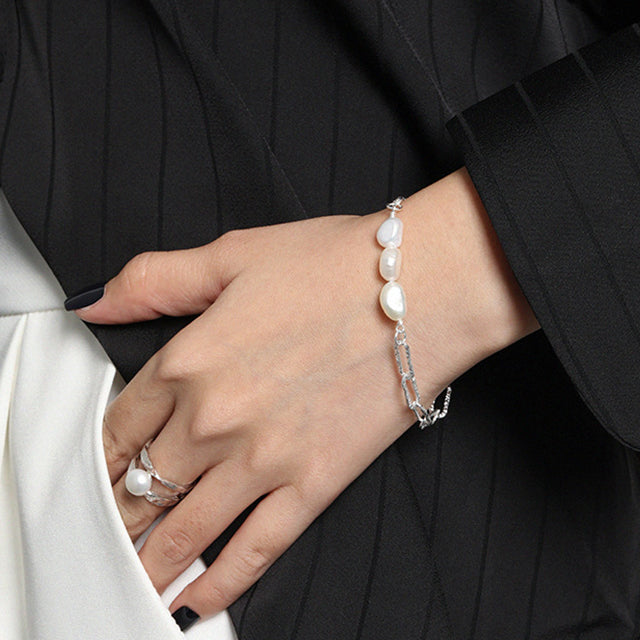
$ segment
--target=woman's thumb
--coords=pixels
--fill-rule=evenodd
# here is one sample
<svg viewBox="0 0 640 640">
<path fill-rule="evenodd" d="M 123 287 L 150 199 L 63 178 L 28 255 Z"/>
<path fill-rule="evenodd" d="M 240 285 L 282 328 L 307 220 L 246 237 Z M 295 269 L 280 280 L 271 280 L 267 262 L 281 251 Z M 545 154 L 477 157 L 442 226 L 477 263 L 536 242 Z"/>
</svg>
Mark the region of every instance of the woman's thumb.
<svg viewBox="0 0 640 640">
<path fill-rule="evenodd" d="M 85 321 L 101 324 L 119 324 L 154 319 L 164 315 L 179 316 L 200 313 L 210 306 L 225 286 L 220 269 L 215 267 L 213 257 L 213 242 L 199 247 L 170 251 L 147 251 L 134 256 L 117 275 L 103 284 L 90 285 L 66 298 L 64 305 L 67 310 L 73 310 Z"/>
</svg>

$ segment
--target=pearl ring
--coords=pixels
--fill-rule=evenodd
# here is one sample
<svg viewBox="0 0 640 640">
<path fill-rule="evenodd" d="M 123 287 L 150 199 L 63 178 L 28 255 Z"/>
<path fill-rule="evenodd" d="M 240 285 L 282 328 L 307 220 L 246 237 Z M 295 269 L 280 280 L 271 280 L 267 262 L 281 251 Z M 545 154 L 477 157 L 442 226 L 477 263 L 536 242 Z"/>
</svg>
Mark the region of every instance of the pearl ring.
<svg viewBox="0 0 640 640">
<path fill-rule="evenodd" d="M 179 502 L 195 485 L 198 479 L 186 484 L 181 484 L 162 478 L 155 469 L 150 459 L 148 449 L 153 439 L 150 439 L 144 446 L 138 455 L 133 458 L 129 465 L 125 480 L 125 486 L 129 493 L 135 496 L 142 496 L 155 506 L 170 506 Z M 151 490 L 152 482 L 154 478 L 173 493 L 166 495 L 162 495 Z M 140 460 L 143 468 L 137 467 Z"/>
</svg>

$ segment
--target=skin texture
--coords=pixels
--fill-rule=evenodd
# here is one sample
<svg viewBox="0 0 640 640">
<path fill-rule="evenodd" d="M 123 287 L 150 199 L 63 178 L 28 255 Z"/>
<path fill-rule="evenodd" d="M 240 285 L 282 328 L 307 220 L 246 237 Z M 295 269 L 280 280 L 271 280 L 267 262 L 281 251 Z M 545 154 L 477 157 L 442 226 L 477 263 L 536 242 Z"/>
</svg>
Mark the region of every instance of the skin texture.
<svg viewBox="0 0 640 640">
<path fill-rule="evenodd" d="M 91 323 L 128 323 L 169 315 L 201 314 L 156 353 L 106 409 L 103 435 L 107 462 L 119 511 L 134 541 L 163 510 L 127 493 L 123 478 L 130 460 L 152 436 L 150 455 L 160 474 L 179 483 L 201 478 L 196 486 L 153 531 L 140 551 L 140 559 L 160 592 L 206 548 L 248 505 L 265 496 L 209 569 L 185 589 L 170 606 L 172 612 L 185 604 L 203 617 L 226 608 L 248 589 L 350 482 L 416 421 L 404 400 L 393 354 L 393 322 L 382 313 L 377 297 L 384 282 L 377 271 L 381 248 L 374 239 L 377 228 L 389 213 L 384 210 L 361 216 L 336 215 L 227 233 L 209 244 L 186 250 L 144 253 L 134 257 L 106 286 L 103 299 L 75 313 Z M 409 304 L 405 323 L 423 404 L 428 407 L 435 397 L 471 366 L 540 327 L 511 271 L 467 171 L 463 168 L 408 198 L 399 216 L 404 224 L 402 283 Z M 450 410 L 455 411 L 455 387 Z"/>
</svg>

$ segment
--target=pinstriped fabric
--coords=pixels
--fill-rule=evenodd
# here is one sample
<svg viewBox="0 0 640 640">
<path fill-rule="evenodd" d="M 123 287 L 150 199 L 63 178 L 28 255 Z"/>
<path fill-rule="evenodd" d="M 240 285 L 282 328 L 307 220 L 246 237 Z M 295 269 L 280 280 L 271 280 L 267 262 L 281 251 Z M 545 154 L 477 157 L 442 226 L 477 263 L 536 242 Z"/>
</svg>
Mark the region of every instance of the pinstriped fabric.
<svg viewBox="0 0 640 640">
<path fill-rule="evenodd" d="M 194 80 L 200 100 L 203 120 L 205 125 L 206 137 L 211 163 L 213 175 L 215 199 L 214 199 L 217 224 L 216 229 L 216 234 L 221 235 L 224 226 L 223 211 L 221 204 L 221 196 L 220 183 L 217 166 L 217 153 L 214 143 L 211 130 L 210 118 L 203 94 L 203 89 L 199 81 L 199 77 L 191 67 L 191 74 Z M 186 59 L 191 60 L 185 53 L 185 47 L 182 26 L 177 4 L 174 1 L 170 2 L 173 21 L 176 31 L 179 44 Z"/>
<path fill-rule="evenodd" d="M 606 302 L 606 310 L 610 317 L 616 317 L 616 330 L 627 337 L 621 357 L 617 362 L 618 374 L 608 370 L 608 385 L 614 378 L 617 384 L 633 384 L 633 356 L 639 344 L 637 326 L 638 310 L 633 290 L 632 265 L 627 261 L 612 263 L 610 257 L 620 250 L 618 236 L 613 237 L 604 233 L 607 223 L 601 209 L 612 205 L 589 197 L 589 184 L 582 179 L 589 167 L 578 168 L 586 156 L 606 147 L 606 160 L 616 163 L 616 171 L 596 173 L 591 170 L 590 180 L 599 185 L 616 185 L 629 203 L 638 197 L 638 175 L 635 162 L 629 163 L 629 141 L 622 145 L 620 140 L 632 141 L 631 135 L 620 138 L 615 119 L 611 119 L 593 87 L 574 57 L 570 56 L 555 66 L 563 72 L 550 83 L 551 74 L 545 75 L 541 85 L 536 84 L 535 74 L 529 82 L 514 84 L 517 97 L 506 91 L 500 96 L 508 99 L 514 114 L 523 111 L 517 120 L 530 130 L 529 158 L 535 152 L 537 164 L 529 163 L 533 171 L 547 173 L 551 165 L 558 178 L 547 193 L 540 195 L 540 203 L 551 197 L 571 210 L 575 226 L 568 220 L 562 223 L 572 247 L 589 247 L 584 255 L 597 257 L 598 270 L 593 276 L 598 278 L 599 286 L 593 290 L 592 303 L 596 309 L 606 290 L 613 291 L 614 308 Z M 564 328 L 567 304 L 572 296 L 560 299 L 560 289 L 551 287 L 548 278 L 550 266 L 556 258 L 567 262 L 561 269 L 567 283 L 573 282 L 571 252 L 564 247 L 547 245 L 555 257 L 543 263 L 532 254 L 527 262 L 538 272 L 536 288 L 548 299 L 555 297 L 554 323 L 558 326 L 557 339 L 563 343 L 562 350 L 571 360 L 571 367 L 596 411 L 601 412 L 603 422 L 621 439 L 628 440 L 634 428 L 633 412 L 627 413 L 634 394 L 625 394 L 626 401 L 615 403 L 607 399 L 596 369 L 584 364 L 585 359 L 600 357 L 593 349 L 581 348 L 580 340 L 594 344 L 601 339 L 589 332 L 589 338 L 580 331 L 570 338 Z M 559 81 L 588 95 L 583 104 L 585 117 L 573 127 L 581 130 L 581 136 L 575 138 L 576 150 L 568 148 L 567 124 L 576 115 L 560 102 L 548 106 L 538 98 L 540 91 L 548 92 L 551 84 L 559 88 Z M 545 231 L 544 225 L 533 226 L 534 220 L 546 212 L 541 210 L 527 219 L 519 215 L 523 242 L 531 248 Z M 628 242 L 633 243 L 634 213 L 621 210 L 618 215 L 618 223 L 631 232 Z M 640 49 L 624 34 L 620 39 L 629 45 L 622 52 L 629 56 Z M 605 147 L 592 145 L 590 135 L 596 126 Z M 582 326 L 584 331 L 597 332 L 598 327 Z M 486 157 L 488 147 L 482 150 L 479 142 L 476 149 Z M 612 411 L 625 412 L 617 418 L 613 418 Z M 514 203 L 509 209 L 517 210 L 519 205 Z M 573 85 L 568 85 L 566 77 L 572 78 Z M 610 336 L 610 326 L 602 329 Z M 624 73 L 624 66 L 619 66 L 619 73 Z M 484 162 L 496 166 L 492 159 Z M 560 275 L 557 266 L 553 276 Z M 611 149 L 620 148 L 612 156 Z M 566 307 L 561 311 L 557 306 L 562 304 Z M 510 162 L 519 162 L 511 157 Z"/>
<path fill-rule="evenodd" d="M 568 45 L 566 37 L 563 26 L 558 4 L 558 0 L 554 0 L 554 4 L 555 14 L 562 39 L 563 44 L 564 48 L 565 54 L 569 53 Z"/>
<path fill-rule="evenodd" d="M 20 74 L 22 53 L 22 34 L 20 13 L 17 3 L 14 2 L 12 7 L 5 6 L 5 12 L 3 16 L 8 18 L 8 11 L 12 10 L 15 11 L 15 21 L 16 39 L 15 65 L 9 98 L 8 99 L 8 106 L 0 140 L 0 184 L 2 184 L 2 170 L 8 133 L 11 126 L 11 120 L 15 102 L 17 85 L 20 78 Z M 8 54 L 7 47 L 11 46 L 7 43 L 3 45 L 3 81 L 4 79 L 5 59 Z M 4 26 L 3 36 L 6 34 L 7 21 Z M 3 82 L 3 87 L 6 87 L 7 82 Z"/>
<path fill-rule="evenodd" d="M 355 636 L 356 640 L 362 640 L 364 627 L 371 602 L 371 592 L 374 581 L 380 549 L 382 532 L 385 515 L 385 502 L 387 498 L 387 479 L 388 457 L 383 455 L 380 476 L 380 484 L 378 502 L 378 508 L 375 527 L 375 536 L 369 566 L 365 592 L 359 618 L 358 626 Z"/>
<path fill-rule="evenodd" d="M 439 66 L 437 62 L 435 39 L 435 30 L 434 26 L 435 14 L 433 7 L 434 0 L 428 0 L 426 9 L 426 13 L 428 22 L 428 32 L 429 52 L 431 61 L 435 75 L 437 87 L 442 87 Z M 438 129 L 444 123 L 444 109 L 445 105 L 443 101 L 439 99 L 438 104 Z"/>
<path fill-rule="evenodd" d="M 491 460 L 491 469 L 489 478 L 489 487 L 484 528 L 482 549 L 480 561 L 480 569 L 478 573 L 478 580 L 472 618 L 471 629 L 469 635 L 471 639 L 475 638 L 477 634 L 478 616 L 482 601 L 482 596 L 484 584 L 487 579 L 486 566 L 488 545 L 490 540 L 492 518 L 493 516 L 493 506 L 496 481 L 497 458 L 498 452 L 498 433 L 496 429 L 493 434 L 493 450 Z"/>
<path fill-rule="evenodd" d="M 567 354 L 576 366 L 567 369 L 583 387 L 586 398 L 595 411 L 602 411 L 603 422 L 620 440 L 634 431 L 634 420 L 631 413 L 628 420 L 608 414 L 608 408 L 615 405 L 605 396 L 595 367 L 583 366 L 582 359 L 597 351 L 593 339 L 588 347 L 581 347 L 576 331 L 570 339 L 564 331 L 569 296 L 564 298 L 563 307 L 558 306 L 557 298 L 560 287 L 548 280 L 549 268 L 535 254 L 537 248 L 542 246 L 554 252 L 553 243 L 543 243 L 539 236 L 546 232 L 558 235 L 561 219 L 563 223 L 559 238 L 584 237 L 584 256 L 597 255 L 598 269 L 583 266 L 602 281 L 597 287 L 591 286 L 590 290 L 597 293 L 609 286 L 617 292 L 609 300 L 620 307 L 621 332 L 626 336 L 624 343 L 625 349 L 635 351 L 637 314 L 634 303 L 627 295 L 632 281 L 623 275 L 628 262 L 616 260 L 622 254 L 617 232 L 615 238 L 603 231 L 613 221 L 603 213 L 607 206 L 603 193 L 597 195 L 594 185 L 606 180 L 618 187 L 618 193 L 630 203 L 637 201 L 638 170 L 632 146 L 636 138 L 628 135 L 629 120 L 625 119 L 627 131 L 623 131 L 615 111 L 609 104 L 610 92 L 599 87 L 603 69 L 600 63 L 604 58 L 596 46 L 572 56 L 591 88 L 588 99 L 578 102 L 575 96 L 584 84 L 575 73 L 569 56 L 562 72 L 560 63 L 537 84 L 538 75 L 513 86 L 535 126 L 531 133 L 542 142 L 548 153 L 543 157 L 556 167 L 557 184 L 537 182 L 554 188 L 550 195 L 558 204 L 545 206 L 546 224 L 534 228 L 530 221 L 538 215 L 532 212 L 531 193 L 527 194 L 528 204 L 514 205 L 513 190 L 506 186 L 507 174 L 496 160 L 496 154 L 476 119 L 481 106 L 474 107 L 451 123 L 451 129 L 458 140 L 464 135 L 468 143 L 466 159 L 485 200 L 493 205 L 488 207 L 494 223 L 504 237 L 510 230 L 516 231 L 515 220 L 519 219 L 518 242 L 511 246 L 523 248 L 523 256 L 533 249 L 526 259 L 534 271 L 540 265 L 536 278 L 541 293 L 556 310 L 549 309 L 558 324 L 558 332 L 548 332 L 552 338 L 558 337 L 566 341 Z M 589 547 L 592 556 L 588 559 L 589 574 L 585 578 L 585 590 L 579 624 L 567 626 L 566 633 L 576 637 L 590 637 L 596 620 L 604 627 L 606 617 L 594 612 L 598 605 L 597 589 L 602 577 L 601 537 L 603 493 L 595 493 L 591 519 Z M 602 173 L 589 172 L 589 182 L 573 166 L 588 153 L 592 163 L 594 146 L 589 147 L 589 133 L 580 125 L 597 122 L 589 116 L 589 110 L 597 115 L 600 127 L 590 130 L 598 133 L 598 145 L 602 145 L 617 171 L 617 176 L 605 165 L 598 167 Z M 533 306 L 540 305 L 539 317 L 543 317 L 547 309 L 534 287 L 530 273 L 524 274 L 524 262 L 512 258 L 511 262 L 525 289 L 530 292 Z M 615 224 L 632 233 L 625 238 L 630 250 L 637 244 L 633 220 L 625 221 L 625 206 L 615 218 Z M 619 383 L 632 383 L 638 376 L 630 359 L 620 366 L 624 377 L 620 378 L 610 368 L 607 373 Z M 517 103 L 509 91 L 505 91 L 482 104 L 495 113 L 507 112 L 494 104 L 501 99 L 510 102 L 510 114 Z M 530 160 L 532 152 L 538 153 L 537 142 L 525 144 L 529 160 L 528 165 L 511 158 L 505 159 L 511 166 L 540 171 Z M 623 33 L 616 44 L 622 63 L 626 54 L 638 49 Z M 567 125 L 568 121 L 562 112 L 567 103 L 585 111 L 571 114 L 574 119 L 581 117 L 580 124 L 571 129 Z M 545 80 L 553 77 L 573 89 L 573 94 L 551 91 Z M 624 402 L 628 405 L 638 400 L 634 393 L 626 393 Z M 598 296 L 592 296 L 591 304 L 593 311 L 598 312 Z M 570 217 L 556 208 L 568 205 L 572 213 Z M 575 287 L 575 279 L 569 276 L 563 286 Z M 633 96 L 635 89 L 626 82 L 625 87 Z M 626 614 L 631 623 L 635 607 Z M 625 64 L 619 64 L 619 73 L 625 73 Z M 572 256 L 571 249 L 565 248 L 565 256 Z M 554 276 L 560 275 L 560 269 L 555 265 Z M 506 140 L 510 137 L 504 130 L 500 133 Z M 614 135 L 603 135 L 609 127 Z M 609 196 L 615 198 L 616 191 L 612 189 Z M 503 217 L 511 222 L 504 227 Z M 559 344 L 556 351 L 563 357 Z M 567 191 L 559 197 L 560 188 Z M 547 265 L 556 259 L 547 258 Z M 577 77 L 571 85 L 570 76 Z M 535 195 L 533 202 L 541 196 Z M 593 249 L 586 248 L 592 243 Z"/>
<path fill-rule="evenodd" d="M 607 254 L 601 244 L 596 231 L 589 220 L 583 199 L 579 196 L 553 140 L 531 100 L 520 83 L 516 83 L 516 87 L 538 128 L 539 133 L 546 138 L 547 143 L 554 156 L 554 160 L 567 188 L 570 192 L 576 211 L 580 213 L 589 236 L 598 252 L 603 269 L 612 286 L 615 291 L 617 299 L 623 310 L 626 319 L 633 335 L 640 347 L 640 336 L 633 313 L 625 299 L 625 294 L 619 287 Z"/>
<path fill-rule="evenodd" d="M 103 282 L 107 277 L 107 227 L 109 223 L 108 216 L 109 211 L 108 204 L 108 193 L 109 161 L 111 144 L 110 140 L 111 118 L 111 96 L 112 70 L 112 0 L 107 0 L 105 4 L 105 28 L 104 109 L 103 143 L 102 148 L 102 178 L 101 201 L 101 225 L 100 278 Z M 48 42 L 51 42 L 51 31 L 48 29 Z"/>
<path fill-rule="evenodd" d="M 212 45 L 213 49 L 217 54 L 218 50 L 218 35 L 219 13 L 219 9 L 220 3 L 216 2 L 217 3 L 213 3 L 212 31 Z"/>
<path fill-rule="evenodd" d="M 424 612 L 422 630 L 419 637 L 426 640 L 441 638 L 451 638 L 458 637 L 454 632 L 451 615 L 437 562 L 433 562 L 429 578 L 429 591 L 426 608 Z M 423 546 L 427 548 L 429 554 L 433 554 L 435 549 L 434 538 L 429 538 L 429 532 L 425 518 L 425 513 L 422 508 L 423 503 L 423 497 L 416 493 L 416 486 L 415 477 L 411 477 L 406 457 L 402 455 L 402 450 L 399 446 L 401 467 L 403 475 L 411 489 L 410 495 L 417 512 L 423 535 Z M 435 497 L 437 492 L 432 492 Z M 440 460 L 440 452 L 437 459 Z"/>
<path fill-rule="evenodd" d="M 594 506 L 593 513 L 593 520 L 591 528 L 591 537 L 590 544 L 591 552 L 590 573 L 585 594 L 584 607 L 578 631 L 576 635 L 577 640 L 583 635 L 583 630 L 588 627 L 590 617 L 590 613 L 595 590 L 598 567 L 598 559 L 599 529 L 601 510 L 601 504 L 602 496 L 599 495 Z"/>
<path fill-rule="evenodd" d="M 460 124 L 465 134 L 469 137 L 470 143 L 479 160 L 483 163 L 487 171 L 487 175 L 493 182 L 497 189 L 497 195 L 500 200 L 500 204 L 515 236 L 520 245 L 523 252 L 527 257 L 531 269 L 539 285 L 542 298 L 548 309 L 549 314 L 554 318 L 560 338 L 563 342 L 568 354 L 573 354 L 568 337 L 564 332 L 556 311 L 543 284 L 543 281 L 536 267 L 536 261 L 527 250 L 527 246 L 523 238 L 523 234 L 517 225 L 516 219 L 514 213 L 500 195 L 495 176 L 490 173 L 490 165 L 483 155 L 471 129 L 464 116 L 460 115 L 456 119 Z M 591 389 L 590 383 L 579 362 L 575 362 L 574 365 L 577 371 L 584 381 L 585 386 Z M 540 300 L 537 304 L 541 304 Z"/>
<path fill-rule="evenodd" d="M 257 588 L 258 584 L 257 582 L 250 588 L 246 604 L 244 608 L 241 616 L 236 630 L 238 637 L 244 637 L 245 621 L 247 612 L 249 609 L 251 603 L 251 599 Z"/>
<path fill-rule="evenodd" d="M 442 460 L 443 438 L 442 430 L 437 430 L 436 454 L 435 467 L 434 472 L 433 489 L 431 501 L 431 512 L 428 527 L 428 540 L 433 543 L 435 536 L 435 532 L 437 521 L 441 474 L 442 470 Z"/>
<path fill-rule="evenodd" d="M 529 640 L 532 635 L 532 628 L 533 614 L 535 610 L 537 586 L 542 553 L 544 547 L 546 519 L 548 498 L 549 486 L 545 483 L 545 497 L 542 509 L 542 516 L 540 519 L 539 529 L 537 533 L 537 546 L 534 569 L 531 578 L 531 582 L 529 599 L 526 610 L 527 612 L 525 640 Z"/>
<path fill-rule="evenodd" d="M 53 33 L 52 16 L 53 4 L 51 0 L 47 1 L 46 43 L 47 69 L 49 96 L 50 120 L 50 151 L 49 172 L 45 210 L 44 227 L 43 237 L 44 243 L 43 251 L 49 252 L 48 242 L 50 231 L 50 220 L 52 208 L 52 201 L 54 185 L 56 154 L 56 120 L 53 87 L 51 48 Z M 108 118 L 105 118 L 105 122 L 108 122 Z"/>
<path fill-rule="evenodd" d="M 165 214 L 165 185 L 167 181 L 167 158 L 169 127 L 168 108 L 168 100 L 164 66 L 157 34 L 150 13 L 146 12 L 146 19 L 154 51 L 160 107 L 160 145 L 157 174 L 157 214 L 156 237 L 156 246 L 158 250 L 165 250 L 165 226 L 164 222 Z M 155 351 L 159 350 L 172 336 L 165 326 L 157 331 L 155 339 Z"/>
<path fill-rule="evenodd" d="M 620 144 L 623 148 L 629 163 L 633 168 L 639 181 L 640 179 L 640 167 L 637 155 L 632 149 L 624 134 L 618 118 L 607 98 L 600 83 L 578 50 L 572 54 L 585 75 L 593 85 L 602 104 L 607 113 L 608 118 L 610 125 L 614 128 Z"/>
<path fill-rule="evenodd" d="M 280 34 L 281 28 L 281 14 L 282 8 L 279 0 L 277 0 L 274 7 L 273 47 L 273 61 L 271 103 L 271 116 L 269 134 L 269 141 L 271 148 L 275 151 L 276 132 L 278 97 L 279 77 Z"/>
<path fill-rule="evenodd" d="M 299 637 L 299 632 L 305 611 L 311 587 L 316 576 L 316 569 L 320 552 L 322 545 L 322 520 L 320 520 L 318 525 L 317 538 L 307 578 L 299 605 L 297 609 L 293 630 L 291 636 L 291 640 L 295 640 Z M 250 603 L 251 602 L 247 602 L 247 610 Z M 246 608 L 243 613 L 246 613 Z"/>
<path fill-rule="evenodd" d="M 635 107 L 640 32 L 636 25 L 589 48 L 576 51 L 632 19 L 622 3 L 437 0 L 202 2 L 198 0 L 69 0 L 64 3 L 0 0 L 7 23 L 0 97 L 0 181 L 19 218 L 68 292 L 116 273 L 137 252 L 199 245 L 234 227 L 254 226 L 324 214 L 375 211 L 396 194 L 413 192 L 466 162 L 510 261 L 544 329 L 482 363 L 456 381 L 456 401 L 445 424 L 425 433 L 410 430 L 366 470 L 230 610 L 240 640 L 343 638 L 365 640 L 637 639 L 640 622 L 640 496 L 638 458 L 601 426 L 628 444 L 640 444 L 633 382 L 638 360 L 637 206 L 640 178 Z M 133 326 L 91 328 L 127 380 L 191 318 L 165 318 Z M 246 513 L 204 554 L 210 564 Z M 605 311 L 613 332 L 604 335 L 590 310 Z M 594 166 L 608 168 L 588 181 L 581 178 Z"/>
<path fill-rule="evenodd" d="M 329 166 L 329 186 L 327 202 L 327 210 L 330 211 L 334 210 L 336 202 L 335 201 L 336 181 L 338 157 L 338 147 L 340 128 L 340 74 L 341 70 L 339 57 L 336 52 L 334 60 L 334 75 L 332 97 L 333 101 L 332 120 L 332 131 L 331 146 Z"/>
<path fill-rule="evenodd" d="M 157 213 L 158 220 L 156 242 L 158 249 L 163 250 L 164 189 L 164 185 L 167 179 L 166 172 L 167 139 L 168 133 L 167 100 L 165 80 L 161 56 L 158 43 L 158 39 L 155 33 L 152 22 L 149 19 L 149 28 L 155 55 L 161 107 L 161 135 L 160 154 L 158 172 L 157 191 L 157 204 L 158 208 Z"/>
<path fill-rule="evenodd" d="M 545 3 L 541 1 L 539 5 L 538 17 L 536 23 L 535 31 L 533 35 L 530 49 L 523 67 L 523 73 L 527 73 L 529 71 L 531 63 L 534 58 L 536 48 L 540 46 L 542 30 L 544 22 L 544 13 Z M 556 14 L 558 18 L 558 23 L 561 24 L 556 2 Z M 565 53 L 566 51 L 566 41 L 565 43 Z"/>
<path fill-rule="evenodd" d="M 398 132 L 399 122 L 395 119 L 390 126 L 390 132 L 386 132 L 382 135 L 389 135 L 388 161 L 387 162 L 388 169 L 387 178 L 387 189 L 386 200 L 390 201 L 394 199 L 397 193 L 395 172 L 396 170 L 396 155 L 398 140 Z M 376 22 L 377 40 L 378 44 L 382 43 L 385 36 L 385 29 L 384 8 L 382 4 L 383 0 L 376 0 Z M 383 77 L 384 71 L 383 66 L 379 63 L 378 68 L 379 75 Z"/>
</svg>

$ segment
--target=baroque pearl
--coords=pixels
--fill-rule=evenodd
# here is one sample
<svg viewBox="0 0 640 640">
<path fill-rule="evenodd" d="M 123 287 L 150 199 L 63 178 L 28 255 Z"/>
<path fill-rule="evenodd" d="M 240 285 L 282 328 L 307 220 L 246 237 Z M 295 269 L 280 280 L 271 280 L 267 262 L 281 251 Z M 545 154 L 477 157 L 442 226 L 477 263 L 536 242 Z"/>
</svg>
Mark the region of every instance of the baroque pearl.
<svg viewBox="0 0 640 640">
<path fill-rule="evenodd" d="M 151 488 L 152 480 L 151 475 L 143 469 L 130 469 L 126 475 L 125 484 L 128 491 L 135 496 L 142 496 Z"/>
<path fill-rule="evenodd" d="M 396 280 L 399 276 L 401 264 L 401 251 L 396 247 L 386 247 L 380 255 L 379 268 L 380 275 L 386 280 Z"/>
<path fill-rule="evenodd" d="M 384 247 L 394 246 L 399 247 L 402 241 L 403 222 L 399 218 L 395 217 L 389 217 L 381 224 L 377 232 L 376 237 L 379 244 Z"/>
<path fill-rule="evenodd" d="M 406 305 L 404 292 L 402 287 L 397 281 L 390 281 L 383 286 L 380 295 L 380 303 L 383 310 L 390 319 L 396 321 L 404 318 L 406 314 Z"/>
</svg>

